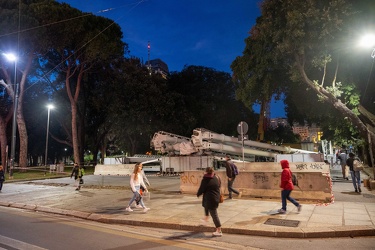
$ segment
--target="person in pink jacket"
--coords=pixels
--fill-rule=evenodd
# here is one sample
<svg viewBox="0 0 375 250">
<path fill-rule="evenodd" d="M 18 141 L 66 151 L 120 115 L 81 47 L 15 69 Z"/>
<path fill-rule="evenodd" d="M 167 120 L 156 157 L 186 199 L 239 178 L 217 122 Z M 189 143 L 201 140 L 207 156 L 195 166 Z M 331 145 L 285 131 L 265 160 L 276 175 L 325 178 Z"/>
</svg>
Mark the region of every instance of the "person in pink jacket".
<svg viewBox="0 0 375 250">
<path fill-rule="evenodd" d="M 279 213 L 284 214 L 286 213 L 287 208 L 287 200 L 291 201 L 297 208 L 299 213 L 301 210 L 301 205 L 295 200 L 291 197 L 290 196 L 291 193 L 294 188 L 294 186 L 292 180 L 292 173 L 290 170 L 289 166 L 289 162 L 286 160 L 281 160 L 280 163 L 283 170 L 281 174 L 281 178 L 280 187 L 282 189 L 281 194 L 282 204 L 282 208 L 278 210 Z"/>
</svg>

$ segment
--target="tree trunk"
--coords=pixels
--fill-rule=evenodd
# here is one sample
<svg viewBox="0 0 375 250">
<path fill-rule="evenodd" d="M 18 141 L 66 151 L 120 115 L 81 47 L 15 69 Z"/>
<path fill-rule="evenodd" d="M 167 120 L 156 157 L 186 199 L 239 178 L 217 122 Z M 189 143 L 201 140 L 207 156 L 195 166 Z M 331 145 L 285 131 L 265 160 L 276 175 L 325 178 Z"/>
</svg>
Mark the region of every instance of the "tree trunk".
<svg viewBox="0 0 375 250">
<path fill-rule="evenodd" d="M 257 141 L 262 141 L 264 140 L 265 126 L 267 125 L 266 120 L 267 116 L 266 114 L 268 110 L 269 102 L 267 98 L 263 98 L 261 105 L 259 120 L 258 125 L 258 130 Z"/>
<path fill-rule="evenodd" d="M 79 142 L 78 125 L 78 114 L 79 116 L 78 109 L 78 101 L 80 90 L 83 72 L 83 66 L 78 66 L 80 69 L 78 74 L 77 81 L 75 85 L 75 89 L 71 88 L 70 78 L 72 77 L 71 70 L 71 66 L 69 65 L 67 69 L 66 75 L 66 79 L 65 83 L 67 92 L 70 102 L 71 106 L 72 118 L 71 126 L 72 132 L 72 140 L 73 154 L 75 163 L 78 163 L 80 167 L 81 165 L 81 159 L 80 154 L 81 146 Z M 73 93 L 74 91 L 74 95 L 73 97 Z"/>
<path fill-rule="evenodd" d="M 33 55 L 29 55 L 27 59 L 27 62 L 24 70 L 22 71 L 22 75 L 21 80 L 19 85 L 20 87 L 19 95 L 18 100 L 17 121 L 19 134 L 20 143 L 19 160 L 19 167 L 24 168 L 26 168 L 28 164 L 27 165 L 28 145 L 28 137 L 26 125 L 23 113 L 23 102 L 25 90 L 25 85 L 26 79 L 30 70 L 33 59 Z"/>
<path fill-rule="evenodd" d="M 7 140 L 6 131 L 7 123 L 4 118 L 0 117 L 0 138 L 1 156 L 2 164 L 5 172 L 6 174 L 7 168 Z"/>
</svg>

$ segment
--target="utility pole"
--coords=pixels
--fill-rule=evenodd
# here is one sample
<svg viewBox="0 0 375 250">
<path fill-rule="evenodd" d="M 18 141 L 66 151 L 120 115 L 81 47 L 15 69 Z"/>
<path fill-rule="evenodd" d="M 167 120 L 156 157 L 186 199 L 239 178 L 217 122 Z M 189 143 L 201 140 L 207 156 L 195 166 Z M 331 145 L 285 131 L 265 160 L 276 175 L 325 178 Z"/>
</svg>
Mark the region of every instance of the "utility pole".
<svg viewBox="0 0 375 250">
<path fill-rule="evenodd" d="M 151 74 L 152 70 L 151 72 L 150 56 L 150 41 L 148 41 L 148 66 L 147 66 L 150 76 Z"/>
</svg>

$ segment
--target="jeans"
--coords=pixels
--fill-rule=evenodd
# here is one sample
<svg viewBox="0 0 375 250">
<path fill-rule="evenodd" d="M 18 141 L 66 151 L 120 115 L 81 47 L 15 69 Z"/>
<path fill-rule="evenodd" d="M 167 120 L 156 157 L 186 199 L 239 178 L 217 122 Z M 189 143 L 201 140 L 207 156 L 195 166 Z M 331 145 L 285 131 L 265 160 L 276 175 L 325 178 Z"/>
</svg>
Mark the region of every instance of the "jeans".
<svg viewBox="0 0 375 250">
<path fill-rule="evenodd" d="M 218 216 L 217 209 L 206 209 L 205 207 L 204 211 L 205 209 L 205 215 L 208 216 L 210 214 L 212 218 L 216 228 L 222 227 L 221 226 L 221 224 Z"/>
<path fill-rule="evenodd" d="M 355 189 L 356 190 L 361 187 L 360 171 L 350 171 L 353 184 L 353 185 Z"/>
<path fill-rule="evenodd" d="M 293 190 L 283 190 L 281 191 L 282 205 L 282 209 L 286 211 L 287 201 L 288 199 L 291 202 L 297 207 L 300 205 L 298 202 L 291 197 L 290 196 L 290 195 L 292 191 Z"/>
<path fill-rule="evenodd" d="M 232 177 L 230 181 L 228 178 L 228 186 L 229 198 L 232 198 L 232 192 L 238 195 L 239 193 L 237 190 L 232 187 L 235 180 L 235 177 L 233 177 L 233 179 Z"/>
<path fill-rule="evenodd" d="M 136 192 L 133 193 L 133 196 L 129 202 L 128 207 L 130 207 L 132 203 L 136 200 L 136 198 L 140 196 L 140 186 L 138 185 L 139 186 L 135 186 Z M 145 203 L 144 205 L 143 199 L 140 199 L 140 202 L 139 202 L 144 209 L 145 207 Z"/>
</svg>

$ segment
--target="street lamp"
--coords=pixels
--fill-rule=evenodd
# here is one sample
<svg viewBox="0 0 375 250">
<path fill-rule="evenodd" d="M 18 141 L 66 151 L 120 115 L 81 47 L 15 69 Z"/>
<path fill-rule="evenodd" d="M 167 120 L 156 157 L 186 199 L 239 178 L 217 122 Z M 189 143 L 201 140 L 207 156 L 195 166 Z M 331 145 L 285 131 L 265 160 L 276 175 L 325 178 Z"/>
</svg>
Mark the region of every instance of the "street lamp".
<svg viewBox="0 0 375 250">
<path fill-rule="evenodd" d="M 54 108 L 54 106 L 50 104 L 48 106 L 47 104 L 48 112 L 47 124 L 46 139 L 45 156 L 45 172 L 44 174 L 46 175 L 47 160 L 48 152 L 48 144 L 49 132 L 49 128 L 50 114 L 50 110 Z"/>
<path fill-rule="evenodd" d="M 13 98 L 14 104 L 13 114 L 12 133 L 11 147 L 10 166 L 9 175 L 11 179 L 13 177 L 13 173 L 15 162 L 15 156 L 16 136 L 17 119 L 18 99 L 18 93 L 17 72 L 17 58 L 14 54 L 8 53 L 4 53 L 3 55 L 10 61 L 14 61 L 14 100 Z"/>
<path fill-rule="evenodd" d="M 371 55 L 371 56 L 373 59 L 370 72 L 366 86 L 365 91 L 363 97 L 365 98 L 367 91 L 368 87 L 371 77 L 372 72 L 375 59 L 375 35 L 371 34 L 365 36 L 361 39 L 360 44 L 361 46 L 371 48 L 373 49 Z"/>
</svg>

